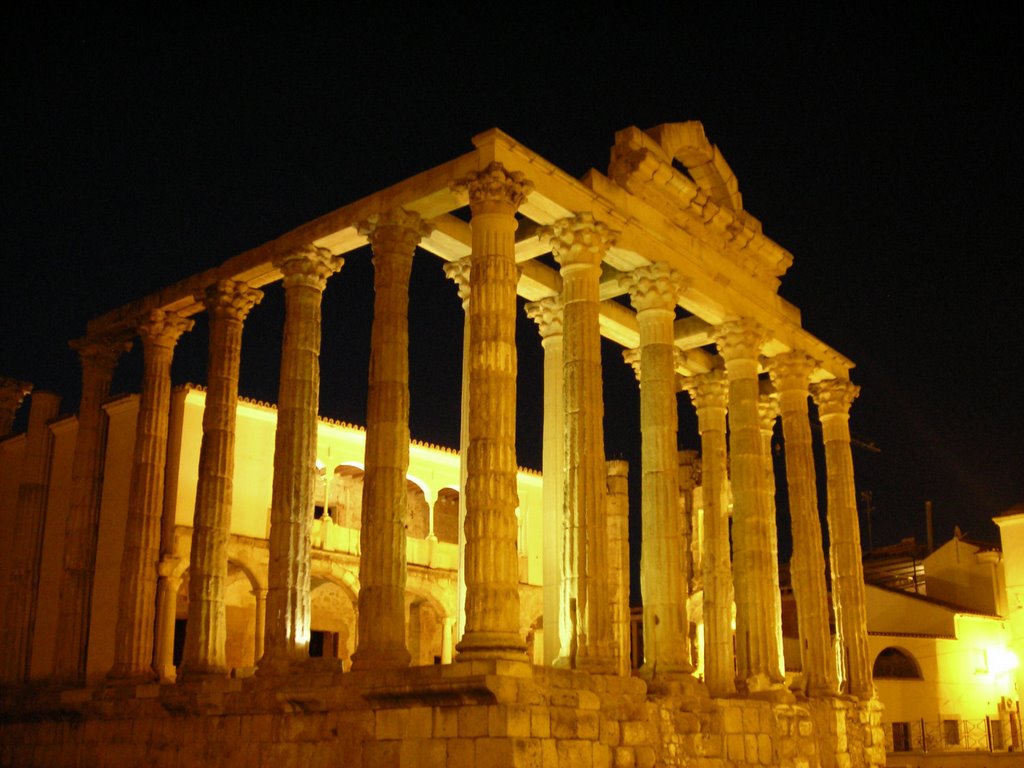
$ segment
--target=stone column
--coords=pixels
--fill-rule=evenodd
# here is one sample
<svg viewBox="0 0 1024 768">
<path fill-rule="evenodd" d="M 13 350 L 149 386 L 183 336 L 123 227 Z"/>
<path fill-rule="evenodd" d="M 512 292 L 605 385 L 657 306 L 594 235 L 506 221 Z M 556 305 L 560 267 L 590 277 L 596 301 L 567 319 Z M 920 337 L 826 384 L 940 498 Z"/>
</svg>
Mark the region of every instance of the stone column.
<svg viewBox="0 0 1024 768">
<path fill-rule="evenodd" d="M 765 480 L 764 486 L 765 504 L 768 514 L 770 561 L 772 584 L 772 594 L 774 601 L 771 612 L 778 618 L 775 622 L 776 648 L 778 655 L 778 667 L 784 675 L 785 665 L 781 617 L 782 611 L 779 569 L 779 559 L 774 458 L 772 451 L 772 439 L 776 422 L 778 418 L 778 398 L 768 380 L 761 380 L 760 385 L 761 392 L 758 404 L 759 421 Z"/>
<path fill-rule="evenodd" d="M 726 419 L 728 399 L 728 385 L 723 370 L 716 369 L 684 380 L 684 387 L 689 393 L 696 410 L 701 438 L 702 470 L 702 493 L 704 506 L 703 607 L 705 662 L 705 681 L 712 696 L 719 697 L 735 694 L 735 663 L 732 626 L 733 587 L 730 548 L 726 432 Z"/>
<path fill-rule="evenodd" d="M 46 505 L 49 483 L 52 436 L 48 423 L 58 415 L 60 397 L 53 393 L 38 391 L 32 395 L 21 476 L 11 536 L 9 581 L 7 585 L 4 616 L 0 631 L 4 651 L 0 658 L 0 683 L 15 684 L 26 680 L 30 666 L 40 572 Z"/>
<path fill-rule="evenodd" d="M 544 352 L 543 490 L 544 508 L 543 553 L 544 597 L 544 663 L 567 667 L 571 655 L 572 625 L 569 609 L 570 596 L 575 594 L 576 583 L 564 574 L 566 523 L 564 511 L 564 460 L 563 343 L 562 305 L 560 297 L 553 296 L 525 305 L 526 313 L 538 323 Z"/>
<path fill-rule="evenodd" d="M 158 564 L 157 599 L 157 621 L 153 665 L 161 683 L 175 680 L 176 673 L 173 661 L 174 630 L 175 626 L 178 591 L 182 578 L 177 574 L 178 558 L 164 556 Z"/>
<path fill-rule="evenodd" d="M 10 434 L 16 414 L 24 399 L 32 390 L 32 384 L 0 375 L 0 438 Z"/>
<path fill-rule="evenodd" d="M 599 284 L 603 257 L 614 242 L 614 233 L 588 213 L 557 221 L 541 234 L 549 239 L 562 276 L 564 369 L 565 465 L 565 509 L 570 533 L 569 560 L 577 579 L 575 599 L 576 633 L 576 666 L 595 672 L 614 672 L 613 642 L 607 563 L 607 521 L 601 356 L 599 316 Z"/>
<path fill-rule="evenodd" d="M 466 614 L 465 541 L 466 499 L 465 493 L 467 473 L 467 462 L 469 438 L 469 345 L 470 334 L 469 319 L 470 283 L 471 263 L 469 257 L 453 262 L 445 263 L 443 267 L 447 277 L 456 283 L 464 314 L 463 345 L 461 380 L 461 403 L 460 442 L 459 450 L 460 470 L 458 539 L 459 557 L 457 580 L 457 603 L 455 635 L 456 642 L 460 640 L 465 630 Z"/>
<path fill-rule="evenodd" d="M 639 327 L 640 382 L 642 450 L 642 509 L 643 537 L 641 567 L 641 585 L 644 609 L 644 675 L 693 672 L 688 637 L 687 601 L 689 586 L 684 569 L 683 553 L 690 543 L 682 540 L 679 508 L 676 386 L 674 332 L 675 309 L 681 285 L 679 275 L 662 261 L 633 271 L 629 287 L 631 302 L 636 310 Z"/>
<path fill-rule="evenodd" d="M 695 503 L 695 489 L 700 483 L 700 463 L 699 452 L 694 450 L 680 450 L 677 455 L 678 485 L 678 495 L 681 538 L 683 545 L 680 555 L 682 564 L 682 572 L 688 598 L 685 607 L 685 611 L 688 652 L 691 663 L 695 665 L 698 659 L 699 648 L 696 633 L 696 625 L 691 607 L 696 590 L 702 589 L 701 579 L 695 577 L 694 548 L 697 543 L 695 538 L 698 534 Z"/>
<path fill-rule="evenodd" d="M 790 577 L 796 603 L 805 691 L 810 696 L 822 696 L 835 693 L 837 688 L 834 665 L 831 661 L 828 604 L 822 534 L 817 503 L 817 487 L 808 410 L 809 378 L 815 367 L 815 362 L 803 352 L 794 351 L 777 356 L 770 361 L 769 372 L 778 395 L 785 445 L 785 461 L 793 545 L 790 567 Z"/>
<path fill-rule="evenodd" d="M 361 532 L 360 589 L 358 600 L 358 646 L 352 657 L 352 669 L 358 669 L 408 665 L 411 657 L 406 644 L 406 527 L 408 515 L 407 476 L 409 461 L 408 287 L 416 244 L 431 230 L 416 214 L 398 210 L 359 225 L 368 236 L 373 249 L 375 299 L 371 341 Z"/>
<path fill-rule="evenodd" d="M 764 465 L 758 415 L 758 359 L 765 331 L 752 320 L 735 320 L 721 325 L 716 332 L 716 341 L 724 361 L 729 382 L 729 448 L 733 503 L 733 560 L 736 607 L 736 645 L 738 677 L 752 694 L 781 684 L 783 677 L 778 662 L 776 623 L 782 619 L 774 613 L 775 602 L 772 591 L 770 539 L 770 517 L 766 502 Z"/>
<path fill-rule="evenodd" d="M 864 700 L 871 698 L 874 694 L 866 625 L 866 602 L 852 458 L 850 447 L 849 408 L 860 390 L 847 379 L 833 379 L 816 384 L 811 391 L 818 409 L 823 431 L 827 477 L 827 516 L 829 529 L 833 603 L 836 616 L 837 642 L 840 654 L 840 670 L 845 670 L 846 680 L 845 692 Z"/>
<path fill-rule="evenodd" d="M 254 657 L 258 662 L 264 657 L 265 649 L 265 633 L 267 610 L 267 602 L 268 590 L 256 588 L 251 591 L 255 601 L 254 653 Z"/>
<path fill-rule="evenodd" d="M 204 413 L 188 580 L 189 602 L 185 644 L 179 679 L 228 675 L 225 652 L 226 632 L 225 594 L 227 575 L 227 550 L 232 502 L 238 384 L 243 323 L 251 308 L 262 299 L 262 292 L 249 287 L 245 282 L 223 279 L 196 295 L 204 303 L 209 315 L 208 385 Z"/>
<path fill-rule="evenodd" d="M 629 602 L 630 582 L 628 462 L 621 460 L 606 461 L 608 566 L 611 597 L 611 618 L 613 634 L 613 655 L 615 662 L 615 672 L 621 676 L 629 676 L 631 672 L 630 647 L 630 609 Z"/>
<path fill-rule="evenodd" d="M 82 367 L 82 389 L 69 498 L 69 509 L 66 524 L 56 637 L 60 638 L 54 649 L 54 677 L 57 682 L 68 685 L 85 685 L 87 647 L 96 554 L 102 479 L 102 455 L 106 434 L 106 419 L 101 407 L 108 394 L 117 360 L 132 345 L 123 338 L 99 338 L 87 337 L 71 343 L 78 352 Z"/>
<path fill-rule="evenodd" d="M 473 297 L 469 307 L 469 398 L 466 497 L 466 628 L 457 648 L 459 661 L 502 658 L 524 660 L 525 643 L 520 631 L 519 612 L 517 538 L 517 470 L 515 444 L 517 354 L 515 340 L 516 300 L 518 273 L 515 261 L 515 213 L 532 187 L 518 172 L 507 172 L 500 163 L 495 163 L 455 185 L 468 190 L 471 212 Z"/>
<path fill-rule="evenodd" d="M 275 266 L 281 271 L 285 298 L 285 313 L 279 382 L 272 491 L 265 638 L 264 653 L 256 658 L 261 673 L 285 673 L 290 666 L 307 662 L 310 625 L 311 531 L 315 491 L 318 406 L 320 383 L 319 358 L 321 343 L 321 301 L 327 279 L 341 267 L 345 260 L 325 249 L 308 246 L 275 259 Z"/>
<path fill-rule="evenodd" d="M 118 600 L 118 616 L 115 630 L 114 663 L 107 678 L 129 682 L 147 682 L 156 678 L 153 662 L 157 580 L 168 433 L 173 350 L 181 334 L 191 329 L 195 322 L 174 313 L 155 308 L 142 318 L 136 330 L 143 343 L 144 369 L 140 406 L 137 423 Z"/>
</svg>

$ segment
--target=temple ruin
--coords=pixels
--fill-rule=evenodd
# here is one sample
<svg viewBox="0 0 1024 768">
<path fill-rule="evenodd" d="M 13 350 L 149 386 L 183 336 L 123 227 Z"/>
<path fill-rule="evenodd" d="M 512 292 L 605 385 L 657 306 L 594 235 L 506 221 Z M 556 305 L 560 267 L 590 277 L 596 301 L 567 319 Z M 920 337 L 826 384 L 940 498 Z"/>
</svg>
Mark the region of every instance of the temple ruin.
<svg viewBox="0 0 1024 768">
<path fill-rule="evenodd" d="M 26 396 L 31 404 L 26 432 L 0 439 L 0 521 L 12 534 L 1 552 L 4 613 L 0 637 L 0 761 L 3 765 L 314 766 L 852 767 L 885 765 L 884 739 L 871 675 L 848 418 L 858 389 L 848 378 L 853 363 L 802 328 L 800 312 L 776 293 L 792 258 L 743 207 L 737 180 L 698 122 L 616 133 L 608 170 L 573 178 L 497 129 L 475 136 L 472 151 L 302 225 L 281 237 L 89 322 L 75 346 L 82 364 L 82 396 L 76 417 L 58 418 L 59 397 L 0 378 L 0 436 Z M 460 450 L 411 442 L 409 428 L 409 275 L 416 251 L 439 256 L 465 311 Z M 365 429 L 323 420 L 319 415 L 321 299 L 332 282 L 345 280 L 344 255 L 371 246 L 375 289 Z M 243 325 L 269 283 L 284 285 L 285 313 L 277 403 L 272 406 L 238 398 Z M 544 353 L 542 473 L 516 465 L 517 303 L 522 297 Z M 642 466 L 605 460 L 602 366 L 632 364 L 640 387 Z M 795 664 L 784 660 L 771 434 L 781 421 L 792 534 L 791 578 L 799 625 Z M 171 387 L 170 367 L 177 341 L 206 312 L 209 337 L 206 387 Z M 825 443 L 832 632 L 807 398 L 816 404 Z M 641 514 L 642 630 L 637 637 L 630 624 L 628 514 Z M 109 398 L 118 357 L 134 342 L 144 347 L 144 372 L 138 394 Z M 678 451 L 679 395 L 697 410 L 700 456 Z M 641 509 L 627 510 L 626 476 L 640 477 Z M 602 336 L 623 347 L 623 360 L 601 360 Z"/>
</svg>

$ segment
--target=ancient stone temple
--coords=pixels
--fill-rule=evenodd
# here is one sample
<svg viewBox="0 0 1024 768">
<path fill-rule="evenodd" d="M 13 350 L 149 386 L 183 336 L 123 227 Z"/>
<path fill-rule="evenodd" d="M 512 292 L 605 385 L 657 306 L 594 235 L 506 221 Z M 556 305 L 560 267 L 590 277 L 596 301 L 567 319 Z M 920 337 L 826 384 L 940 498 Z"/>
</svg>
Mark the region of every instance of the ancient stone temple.
<svg viewBox="0 0 1024 768">
<path fill-rule="evenodd" d="M 619 131 L 607 170 L 575 179 L 496 129 L 474 137 L 472 150 L 92 321 L 74 345 L 82 364 L 82 396 L 76 416 L 59 417 L 59 398 L 18 380 L 0 379 L 0 426 L 6 434 L 23 399 L 30 403 L 27 430 L 0 439 L 0 523 L 10 534 L 0 551 L 4 614 L 0 631 L 0 765 L 73 766 L 638 766 L 879 766 L 886 759 L 869 658 L 848 418 L 858 389 L 848 379 L 853 363 L 803 329 L 799 311 L 776 293 L 792 258 L 743 207 L 737 180 L 698 122 Z M 413 256 L 441 258 L 464 312 L 461 444 L 456 451 L 410 441 L 409 280 Z M 345 254 L 370 246 L 375 291 L 365 428 L 320 418 L 321 298 L 345 277 Z M 276 405 L 238 397 L 245 319 L 260 309 L 261 287 L 282 282 L 286 309 Z M 542 473 L 516 467 L 517 317 L 520 299 L 537 324 L 544 357 Z M 632 364 L 640 392 L 641 467 L 605 459 L 603 366 Z M 791 578 L 799 622 L 798 658 L 784 659 L 771 434 L 781 421 L 792 536 Z M 206 386 L 171 386 L 170 369 L 177 342 L 205 312 L 208 358 Z M 828 581 L 815 474 L 808 398 L 815 400 L 827 461 Z M 133 343 L 143 346 L 144 370 L 137 394 L 110 397 L 118 357 Z M 642 630 L 630 632 L 629 553 L 641 553 Z M 679 451 L 678 409 L 692 403 L 698 418 L 700 454 Z M 627 478 L 639 478 L 641 509 L 628 509 Z M 601 359 L 602 336 L 622 346 L 624 359 Z M 629 542 L 628 515 L 642 515 L 642 541 Z"/>
</svg>

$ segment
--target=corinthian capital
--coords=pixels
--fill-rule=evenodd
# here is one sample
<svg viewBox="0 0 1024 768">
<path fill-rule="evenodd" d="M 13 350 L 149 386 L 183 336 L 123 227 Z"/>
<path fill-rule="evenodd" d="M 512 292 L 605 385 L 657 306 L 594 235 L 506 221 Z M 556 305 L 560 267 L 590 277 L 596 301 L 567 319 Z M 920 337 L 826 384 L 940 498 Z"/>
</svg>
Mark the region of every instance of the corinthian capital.
<svg viewBox="0 0 1024 768">
<path fill-rule="evenodd" d="M 632 367 L 635 376 L 638 382 L 641 380 L 641 354 L 639 348 L 623 348 L 622 353 L 624 362 Z"/>
<path fill-rule="evenodd" d="M 819 410 L 820 416 L 839 415 L 848 415 L 852 403 L 859 393 L 860 387 L 853 384 L 850 380 L 837 378 L 821 382 L 811 387 L 811 394 Z"/>
<path fill-rule="evenodd" d="M 136 326 L 136 331 L 146 347 L 159 347 L 169 349 L 173 348 L 182 334 L 191 330 L 194 325 L 194 320 L 182 316 L 178 313 L 157 308 L 146 312 L 139 320 Z"/>
<path fill-rule="evenodd" d="M 651 309 L 674 310 L 680 293 L 684 287 L 684 282 L 680 275 L 665 262 L 655 262 L 649 265 L 635 269 L 629 275 L 630 280 L 628 288 L 633 307 L 639 312 Z"/>
<path fill-rule="evenodd" d="M 773 392 L 763 393 L 759 396 L 758 405 L 759 426 L 762 432 L 772 432 L 776 421 L 779 415 L 779 398 L 777 393 Z"/>
<path fill-rule="evenodd" d="M 470 284 L 471 261 L 470 257 L 466 257 L 453 262 L 445 262 L 443 266 L 444 271 L 447 277 L 456 283 L 458 290 L 458 294 L 464 308 L 467 306 L 470 295 Z"/>
<path fill-rule="evenodd" d="M 744 359 L 757 360 L 767 335 L 764 327 L 752 319 L 742 318 L 725 322 L 714 330 L 713 337 L 718 346 L 721 355 L 726 362 Z"/>
<path fill-rule="evenodd" d="M 549 243 L 555 257 L 562 267 L 578 264 L 590 266 L 599 266 L 608 249 L 614 244 L 618 234 L 602 222 L 596 221 L 591 213 L 582 213 L 557 221 L 549 226 L 541 228 L 538 232 L 540 239 Z"/>
<path fill-rule="evenodd" d="M 283 274 L 282 284 L 286 289 L 294 285 L 300 285 L 310 287 L 320 291 L 324 290 L 327 279 L 344 265 L 344 257 L 333 255 L 329 249 L 315 247 L 311 244 L 274 258 L 274 264 Z"/>
<path fill-rule="evenodd" d="M 468 192 L 470 206 L 474 213 L 487 211 L 493 208 L 498 210 L 505 209 L 517 210 L 532 190 L 534 185 L 523 177 L 521 172 L 509 171 L 498 161 L 489 164 L 485 169 L 453 182 L 450 188 L 455 192 Z"/>
<path fill-rule="evenodd" d="M 542 338 L 547 338 L 562 335 L 563 331 L 563 307 L 561 298 L 557 296 L 549 296 L 536 301 L 525 304 L 524 308 L 527 316 L 535 321 L 539 327 L 539 331 Z"/>
<path fill-rule="evenodd" d="M 796 350 L 778 355 L 768 361 L 767 368 L 772 382 L 776 390 L 781 393 L 795 390 L 807 394 L 810 376 L 817 366 L 817 361 L 802 351 Z"/>
<path fill-rule="evenodd" d="M 356 226 L 360 234 L 367 235 L 375 254 L 384 253 L 395 253 L 412 254 L 417 244 L 434 230 L 433 225 L 422 220 L 418 213 L 406 211 L 400 207 L 382 214 L 376 214 L 361 222 Z"/>
<path fill-rule="evenodd" d="M 718 367 L 705 373 L 683 379 L 682 388 L 688 392 L 696 409 L 711 408 L 727 409 L 729 388 L 727 378 L 724 371 Z"/>
<path fill-rule="evenodd" d="M 203 302 L 210 316 L 242 322 L 254 305 L 259 303 L 263 296 L 262 291 L 250 287 L 246 282 L 227 279 L 221 279 L 196 294 L 196 299 Z"/>
<path fill-rule="evenodd" d="M 69 342 L 69 346 L 78 353 L 83 369 L 92 369 L 106 373 L 112 373 L 122 353 L 129 351 L 132 347 L 132 342 L 121 333 L 110 335 L 88 336 Z"/>
</svg>

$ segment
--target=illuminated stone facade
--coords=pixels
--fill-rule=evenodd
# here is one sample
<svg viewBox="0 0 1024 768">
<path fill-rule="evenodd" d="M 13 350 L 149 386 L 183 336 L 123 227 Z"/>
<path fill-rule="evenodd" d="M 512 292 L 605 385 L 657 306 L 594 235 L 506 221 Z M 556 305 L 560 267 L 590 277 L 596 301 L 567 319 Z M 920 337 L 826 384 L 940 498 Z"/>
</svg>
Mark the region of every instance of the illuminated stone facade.
<svg viewBox="0 0 1024 768">
<path fill-rule="evenodd" d="M 52 422 L 41 438 L 47 399 L 29 435 L 5 440 L 0 492 L 4 521 L 14 518 L 22 488 L 39 521 L 19 533 L 44 566 L 37 579 L 31 556 L 0 571 L 16 623 L 3 626 L 4 684 L 0 761 L 21 764 L 282 765 L 445 766 L 870 766 L 885 762 L 870 672 L 849 446 L 850 361 L 801 328 L 799 312 L 776 294 L 791 258 L 743 208 L 736 180 L 698 122 L 619 131 L 608 170 L 573 179 L 496 129 L 474 137 L 474 151 L 316 219 L 265 245 L 90 322 L 80 343 L 84 385 L 79 416 Z M 806 362 L 780 389 L 784 430 L 800 432 L 812 389 L 825 422 L 833 575 L 840 640 L 836 656 L 821 633 L 822 541 L 806 499 L 794 530 L 805 571 L 798 598 L 806 608 L 806 675 L 794 691 L 784 683 L 771 462 L 764 445 L 776 418 L 767 370 L 783 355 Z M 417 249 L 439 257 L 458 286 L 466 316 L 462 377 L 462 442 L 458 454 L 409 443 L 408 266 Z M 366 432 L 318 420 L 320 299 L 348 254 L 371 245 L 376 291 Z M 242 327 L 269 283 L 285 285 L 286 311 L 278 409 L 238 400 Z M 643 459 L 632 471 L 604 456 L 601 335 L 624 347 L 637 367 Z M 538 323 L 545 352 L 543 476 L 516 468 L 517 298 Z M 638 677 L 627 666 L 627 479 L 631 473 L 641 489 L 644 652 Z M 200 311 L 209 314 L 208 388 L 169 390 L 167 372 L 176 339 Z M 697 406 L 704 457 L 699 488 L 690 456 L 684 483 L 678 450 L 677 399 L 684 388 Z M 106 399 L 115 360 L 136 335 L 148 354 L 140 396 Z M 806 445 L 796 438 L 790 483 L 807 485 Z M 3 379 L 7 422 L 28 386 Z M 48 480 L 27 458 L 50 439 Z"/>
</svg>

